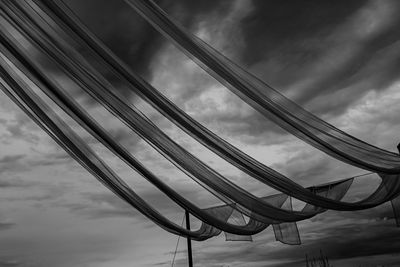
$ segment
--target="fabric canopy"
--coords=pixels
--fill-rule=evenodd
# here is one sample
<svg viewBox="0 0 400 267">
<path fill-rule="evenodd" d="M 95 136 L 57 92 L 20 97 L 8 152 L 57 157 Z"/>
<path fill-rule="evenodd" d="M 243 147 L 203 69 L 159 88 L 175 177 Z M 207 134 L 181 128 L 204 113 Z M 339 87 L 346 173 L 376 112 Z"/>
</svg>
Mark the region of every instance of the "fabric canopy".
<svg viewBox="0 0 400 267">
<path fill-rule="evenodd" d="M 140 95 L 145 95 L 144 99 L 154 106 L 159 109 L 162 114 L 166 116 L 183 129 L 226 160 L 253 177 L 280 191 L 304 201 L 313 204 L 330 209 L 349 210 L 362 208 L 361 206 L 368 208 L 370 204 L 361 202 L 356 204 L 355 208 L 353 204 L 345 203 L 333 203 L 328 199 L 319 197 L 312 194 L 283 175 L 266 166 L 252 158 L 226 142 L 202 126 L 181 110 L 180 110 L 163 96 L 153 87 L 132 73 L 108 50 L 87 30 L 84 27 L 64 5 L 64 10 L 59 10 L 56 5 L 53 10 L 63 17 L 64 21 L 69 23 L 68 25 L 75 29 L 75 33 L 85 40 L 98 54 L 102 58 L 114 68 L 109 71 L 117 71 L 125 77 L 131 86 L 130 88 Z M 382 203 L 388 200 L 384 199 Z M 62 2 L 58 3 L 62 6 Z M 185 122 L 182 121 L 184 117 Z"/>
<path fill-rule="evenodd" d="M 382 179 L 382 183 L 372 194 L 356 202 L 346 202 L 342 200 L 352 183 L 352 178 L 312 187 L 304 187 L 251 157 L 224 140 L 193 119 L 143 79 L 134 73 L 82 24 L 61 0 L 44 1 L 3 0 L 0 4 L 0 44 L 1 88 L 12 100 L 77 161 L 113 192 L 161 227 L 172 233 L 191 237 L 196 240 L 204 240 L 225 232 L 227 240 L 244 240 L 239 236 L 249 236 L 260 232 L 272 223 L 277 240 L 290 244 L 299 244 L 300 240 L 295 222 L 310 218 L 328 209 L 343 210 L 356 210 L 370 208 L 391 200 L 395 211 L 400 201 L 394 201 L 400 192 L 400 157 L 390 152 L 377 148 L 343 132 L 306 111 L 231 61 L 172 21 L 158 6 L 149 0 L 126 1 L 139 13 L 201 66 L 254 108 L 293 134 L 334 157 L 359 167 L 377 172 Z M 69 93 L 68 85 L 60 82 L 49 72 L 46 64 L 50 64 L 77 86 L 105 108 L 182 171 L 222 201 L 224 205 L 206 209 L 202 209 L 184 197 L 145 167 L 85 110 Z M 104 74 L 108 72 L 113 73 L 132 90 L 196 140 L 228 162 L 261 182 L 278 190 L 283 193 L 260 198 L 235 184 L 179 145 L 154 124 L 131 103 L 121 95 Z M 137 195 L 84 141 L 46 102 L 36 91 L 42 92 L 97 140 L 172 200 L 203 222 L 198 230 L 192 231 L 185 229 L 171 221 Z M 292 197 L 307 203 L 302 210 L 293 210 Z M 45 60 L 35 60 L 39 57 Z"/>
</svg>

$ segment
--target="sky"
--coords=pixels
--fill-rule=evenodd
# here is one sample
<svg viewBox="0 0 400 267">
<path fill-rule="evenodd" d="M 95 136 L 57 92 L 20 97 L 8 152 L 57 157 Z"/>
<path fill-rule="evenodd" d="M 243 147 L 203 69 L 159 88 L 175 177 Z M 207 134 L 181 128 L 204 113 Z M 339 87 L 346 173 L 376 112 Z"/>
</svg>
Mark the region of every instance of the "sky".
<svg viewBox="0 0 400 267">
<path fill-rule="evenodd" d="M 400 140 L 400 72 L 400 16 L 400 2 L 396 0 L 344 1 L 313 0 L 303 1 L 237 0 L 157 0 L 158 4 L 189 31 L 201 38 L 231 59 L 313 113 L 339 128 L 369 143 L 394 152 Z M 43 266 L 66 267 L 81 267 L 170 266 L 178 237 L 163 230 L 111 193 L 60 148 L 0 91 L 0 266 L 37 267 Z M 137 73 L 202 124 L 253 157 L 305 186 L 319 184 L 367 172 L 338 161 L 300 141 L 266 119 L 211 77 L 157 32 L 121 0 L 64 0 L 92 31 L 104 41 L 106 45 Z M 400 262 L 400 228 L 396 228 L 390 202 L 372 209 L 354 212 L 328 211 L 298 224 L 303 245 L 289 246 L 276 242 L 270 227 L 253 237 L 253 242 L 226 242 L 223 235 L 201 242 L 193 242 L 194 266 L 272 266 L 304 266 L 304 257 L 316 257 L 322 250 L 333 266 L 398 266 Z M 53 71 L 58 80 L 70 90 L 85 108 L 147 167 L 187 198 L 202 207 L 217 205 L 218 201 L 170 163 L 121 123 L 57 72 Z M 123 85 L 114 80 L 120 94 L 124 95 L 158 126 L 176 141 L 229 179 L 258 196 L 270 195 L 274 190 L 256 182 L 197 143 Z M 180 225 L 184 211 L 126 166 L 69 119 L 64 117 L 104 159 L 145 199 L 169 218 Z M 371 193 L 380 181 L 375 174 L 356 179 L 345 200 L 354 201 Z M 180 239 L 174 266 L 187 266 L 185 239 Z M 192 223 L 195 228 L 200 223 L 193 219 Z"/>
</svg>

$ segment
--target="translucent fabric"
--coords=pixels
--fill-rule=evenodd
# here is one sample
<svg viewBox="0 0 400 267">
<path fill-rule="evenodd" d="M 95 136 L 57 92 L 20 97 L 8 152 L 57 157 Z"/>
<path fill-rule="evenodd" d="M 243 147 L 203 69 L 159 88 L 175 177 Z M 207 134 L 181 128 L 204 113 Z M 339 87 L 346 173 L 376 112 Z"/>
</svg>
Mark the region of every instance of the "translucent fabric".
<svg viewBox="0 0 400 267">
<path fill-rule="evenodd" d="M 204 69 L 255 109 L 272 120 L 279 125 L 293 134 L 326 153 L 341 160 L 362 168 L 378 172 L 383 172 L 389 174 L 400 174 L 400 158 L 397 154 L 375 147 L 349 135 L 308 112 L 284 96 L 274 89 L 218 53 L 215 49 L 189 33 L 182 27 L 175 22 L 158 6 L 152 0 L 124 0 L 127 4 L 134 8 L 137 12 L 161 33 L 175 43 L 184 53 L 190 57 Z"/>
<path fill-rule="evenodd" d="M 85 155 L 84 160 L 77 158 L 80 163 L 87 161 L 93 156 L 96 160 L 100 160 L 84 143 L 55 113 L 51 111 L 49 107 L 34 93 L 24 81 L 25 77 L 23 78 L 19 77 L 9 65 L 18 66 L 23 73 L 31 77 L 32 81 L 43 87 L 49 81 L 36 79 L 32 75 L 22 64 L 18 64 L 17 58 L 13 57 L 11 53 L 7 53 L 8 49 L 1 45 L 2 57 L 2 63 L 4 68 L 2 72 L 3 82 L 3 90 L 18 104 L 22 107 L 24 107 L 24 111 L 32 113 L 21 103 L 28 103 L 27 106 L 31 103 L 35 103 L 34 109 L 34 113 L 43 114 L 40 118 L 35 118 L 37 123 L 45 129 L 54 138 L 64 140 L 51 132 L 46 126 L 54 121 L 48 118 L 49 113 L 57 123 L 56 131 L 66 133 L 72 137 L 63 137 L 64 139 L 75 138 L 80 145 L 73 148 L 79 151 L 83 155 Z M 245 227 L 235 226 L 218 219 L 218 216 L 213 216 L 197 207 L 190 202 L 186 200 L 149 172 L 135 160 L 123 154 L 126 158 L 130 165 L 134 167 L 137 171 L 147 178 L 162 191 L 167 193 L 169 197 L 196 216 L 204 221 L 213 221 L 213 225 L 222 224 L 217 227 L 226 231 L 244 234 L 253 234 L 259 232 L 261 228 L 253 225 Z M 97 169 L 88 169 L 95 174 L 97 178 L 101 177 L 102 182 L 106 181 L 106 185 L 112 188 L 123 184 L 124 188 L 118 190 L 129 190 L 123 194 L 119 191 L 113 191 L 126 201 L 126 194 L 134 194 L 133 191 L 126 189 L 127 185 L 121 180 L 113 175 L 101 172 Z M 149 209 L 147 204 L 143 204 L 142 199 L 135 204 L 132 200 L 127 201 L 132 205 L 134 203 L 136 208 L 139 206 L 144 205 L 144 209 Z M 215 235 L 215 231 L 206 226 L 201 228 L 202 231 L 213 232 L 211 236 Z M 194 232 L 200 236 L 192 236 L 196 239 L 202 238 L 204 233 Z M 22 101 L 16 98 L 13 94 L 23 95 Z M 66 150 L 66 144 L 61 143 Z M 120 149 L 117 145 L 115 150 Z M 138 197 L 134 195 L 135 200 Z M 100 166 L 103 166 L 103 161 Z M 144 210 L 141 207 L 140 211 Z"/>
<path fill-rule="evenodd" d="M 289 179 L 264 165 L 222 140 L 185 114 L 159 93 L 147 83 L 130 72 L 128 68 L 107 49 L 78 21 L 67 7 L 60 1 L 57 0 L 52 2 L 45 2 L 61 19 L 63 23 L 66 23 L 74 32 L 78 36 L 98 54 L 108 65 L 113 67 L 110 71 L 116 72 L 128 81 L 138 94 L 143 96 L 145 100 L 160 110 L 160 112 L 209 148 L 226 160 L 253 177 L 270 186 L 278 190 L 296 198 L 314 205 L 330 209 L 345 210 L 351 210 L 371 207 L 371 203 L 363 203 L 363 201 L 356 203 L 345 203 L 331 200 L 311 193 Z M 385 197 L 380 203 L 387 201 Z M 378 194 L 384 196 L 383 191 Z M 244 213 L 245 209 L 241 208 Z"/>
<path fill-rule="evenodd" d="M 163 153 L 167 154 L 167 158 L 171 159 L 186 171 L 190 171 L 190 174 L 199 180 L 208 190 L 215 190 L 214 194 L 219 197 L 227 203 L 232 203 L 223 192 L 228 192 L 239 209 L 247 215 L 265 223 L 269 223 L 273 221 L 279 220 L 289 221 L 302 219 L 310 217 L 314 215 L 313 213 L 308 214 L 300 213 L 297 214 L 278 209 L 259 200 L 247 192 L 231 183 L 226 179 L 221 176 L 176 144 L 145 118 L 129 107 L 125 102 L 111 94 L 104 85 L 109 84 L 105 81 L 93 81 L 92 76 L 87 75 L 82 68 L 76 68 L 67 56 L 63 55 L 62 59 L 55 58 L 60 65 L 66 69 L 66 74 L 71 76 L 85 90 L 120 118 L 141 136 L 143 137 Z M 50 55 L 54 55 L 58 48 L 54 47 L 45 51 Z M 79 112 L 81 115 L 85 113 L 74 103 L 73 112 Z M 40 43 L 37 49 L 44 50 L 49 43 Z M 48 95 L 54 98 L 54 90 L 60 95 L 60 88 L 56 86 L 58 88 L 52 88 L 53 93 Z M 55 102 L 65 101 L 68 96 L 63 92 L 63 99 L 55 100 Z M 36 66 L 36 70 L 46 77 L 45 71 L 41 70 Z M 264 206 L 275 212 L 269 214 Z M 30 32 L 26 32 L 28 39 L 32 34 L 33 30 Z M 283 214 L 285 219 L 281 219 L 277 211 Z M 25 47 L 25 53 L 32 53 L 32 46 L 29 52 Z M 24 60 L 29 61 L 29 56 L 26 55 Z M 73 101 L 68 97 L 69 106 Z M 39 64 L 31 60 L 31 64 Z M 251 201 L 246 201 L 246 199 L 254 199 Z M 96 82 L 95 87 L 91 82 Z M 90 129 L 94 132 L 99 130 Z M 252 207 L 250 210 L 245 206 Z M 215 177 L 213 180 L 208 177 Z M 25 36 L 20 36 L 17 38 L 22 38 Z M 117 101 L 115 103 L 111 102 L 113 100 Z M 7 38 L 12 39 L 9 35 Z"/>
<path fill-rule="evenodd" d="M 339 181 L 335 181 L 331 183 L 318 186 L 314 186 L 306 188 L 315 194 L 319 194 L 337 200 L 339 200 L 343 198 L 348 190 L 354 179 L 355 178 L 350 178 Z M 297 245 L 301 244 L 300 236 L 296 222 L 273 224 L 273 228 L 276 240 L 288 245 Z M 289 210 L 293 210 L 292 203 L 292 198 L 287 196 L 286 194 L 274 194 L 276 195 L 267 196 L 260 199 L 274 206 Z M 224 205 L 205 209 L 212 214 L 221 214 L 221 219 L 228 220 L 234 210 L 233 206 Z M 248 237 L 241 235 L 237 235 L 225 232 L 226 240 L 229 241 L 252 241 Z M 324 210 L 320 208 L 318 209 L 312 205 L 306 204 L 302 210 L 311 210 L 317 212 L 323 212 Z M 235 215 L 239 219 L 236 219 L 239 225 L 244 225 L 245 221 L 243 216 Z M 256 222 L 250 218 L 249 225 Z M 270 225 L 266 224 L 262 227 L 266 228 Z"/>
<path fill-rule="evenodd" d="M 293 222 L 288 223 L 272 224 L 276 240 L 281 242 L 285 244 L 294 245 L 300 245 L 301 243 L 300 235 L 298 229 L 297 225 L 295 222 Z M 292 203 L 292 199 L 293 198 L 289 197 L 282 207 L 289 210 L 293 210 Z"/>
<path fill-rule="evenodd" d="M 323 185 L 320 185 L 316 187 L 309 187 L 310 191 L 317 195 L 318 195 L 331 199 L 335 200 L 339 200 L 343 198 L 349 189 L 351 185 L 353 182 L 354 178 L 349 178 L 351 179 L 347 179 L 340 181 Z M 314 211 L 320 211 L 321 209 L 322 208 L 318 207 L 308 204 L 307 203 L 303 209 L 303 211 L 311 212 Z"/>
<path fill-rule="evenodd" d="M 77 161 L 113 192 L 161 227 L 172 233 L 190 237 L 195 240 L 203 240 L 217 235 L 223 230 L 227 235 L 227 239 L 237 239 L 241 236 L 249 236 L 260 232 L 271 224 L 278 225 L 277 240 L 288 243 L 295 243 L 297 231 L 291 223 L 309 218 L 328 209 L 355 210 L 373 207 L 396 197 L 400 191 L 400 178 L 391 172 L 381 173 L 382 182 L 376 191 L 366 198 L 357 202 L 351 203 L 341 201 L 351 184 L 352 179 L 337 181 L 324 185 L 305 188 L 257 161 L 223 140 L 184 113 L 147 83 L 135 75 L 83 27 L 59 0 L 33 2 L 18 0 L 2 0 L 0 4 L 0 59 L 1 89 L 48 134 Z M 60 84 L 46 67 L 46 63 L 52 64 L 63 75 L 124 123 L 166 158 L 191 178 L 224 202 L 222 206 L 206 209 L 198 207 L 171 188 L 168 184 L 148 170 L 128 151 L 111 136 L 69 93 L 68 83 Z M 260 198 L 238 186 L 214 170 L 175 142 L 123 97 L 119 96 L 117 91 L 98 68 L 103 68 L 116 74 L 164 115 L 224 159 L 264 183 L 280 190 L 282 194 Z M 119 177 L 100 158 L 32 89 L 33 83 L 35 88 L 43 92 L 66 113 L 102 144 L 176 203 L 203 222 L 199 230 L 191 231 L 183 228 L 168 219 L 142 199 Z M 229 69 L 237 67 L 207 46 L 200 51 L 211 53 L 210 58 Z M 289 195 L 308 202 L 302 211 L 294 211 L 291 205 L 282 207 Z M 256 82 L 244 72 L 233 79 L 231 71 L 227 71 L 227 77 L 248 85 Z M 91 62 L 75 47 L 84 47 L 96 63 Z M 192 37 L 189 48 L 200 46 L 201 41 Z M 387 158 L 382 154 L 378 165 L 387 165 Z M 221 67 L 215 67 L 218 74 Z M 263 102 L 265 96 L 259 96 Z"/>
<path fill-rule="evenodd" d="M 246 221 L 242 213 L 234 209 L 231 215 L 228 220 L 228 222 L 229 222 L 236 225 L 246 225 Z M 225 232 L 225 237 L 226 241 L 252 241 L 252 236 L 250 235 L 238 235 Z"/>
</svg>

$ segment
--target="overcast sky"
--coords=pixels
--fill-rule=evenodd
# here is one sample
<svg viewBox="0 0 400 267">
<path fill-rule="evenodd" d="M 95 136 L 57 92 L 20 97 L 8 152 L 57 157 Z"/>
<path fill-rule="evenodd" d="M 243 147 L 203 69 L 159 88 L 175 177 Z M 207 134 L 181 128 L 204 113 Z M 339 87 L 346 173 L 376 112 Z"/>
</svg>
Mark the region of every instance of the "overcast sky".
<svg viewBox="0 0 400 267">
<path fill-rule="evenodd" d="M 398 0 L 352 1 L 311 0 L 305 1 L 226 0 L 158 0 L 158 4 L 189 30 L 268 83 L 315 114 L 355 136 L 372 144 L 395 152 L 400 139 L 400 4 Z M 0 94 L 0 266 L 37 267 L 41 266 L 76 267 L 170 266 L 178 237 L 166 232 L 112 194 L 61 149 L 4 95 Z M 323 183 L 367 172 L 335 160 L 291 136 L 260 115 L 208 75 L 153 29 L 121 0 L 65 0 L 94 33 L 138 73 L 175 103 L 203 124 L 247 153 L 305 186 Z M 400 229 L 396 228 L 390 205 L 386 203 L 380 207 L 360 212 L 327 212 L 298 224 L 303 244 L 299 246 L 288 246 L 275 241 L 272 230 L 268 229 L 253 237 L 254 242 L 225 242 L 223 235 L 203 242 L 193 242 L 194 266 L 301 266 L 306 256 L 318 256 L 320 248 L 329 258 L 333 266 L 399 266 Z M 217 201 L 87 96 L 71 87 L 77 99 L 122 143 L 150 169 L 189 199 L 202 207 L 216 205 Z M 274 191 L 261 185 L 205 149 L 150 107 L 122 85 L 118 89 L 176 141 L 230 179 L 260 197 Z M 81 130 L 88 143 L 144 198 L 178 224 L 182 223 L 183 211 Z M 355 181 L 346 199 L 354 201 L 371 192 L 380 180 L 371 174 Z M 181 239 L 175 266 L 186 266 L 185 240 Z M 59 76 L 60 82 L 69 85 L 65 77 Z"/>
</svg>

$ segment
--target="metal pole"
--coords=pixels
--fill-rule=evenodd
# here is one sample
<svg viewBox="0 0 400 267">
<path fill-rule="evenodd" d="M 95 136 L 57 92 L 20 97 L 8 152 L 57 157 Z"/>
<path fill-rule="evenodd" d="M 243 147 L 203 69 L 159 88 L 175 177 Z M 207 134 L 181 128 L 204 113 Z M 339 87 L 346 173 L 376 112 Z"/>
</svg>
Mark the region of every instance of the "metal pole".
<svg viewBox="0 0 400 267">
<path fill-rule="evenodd" d="M 193 267 L 192 253 L 191 238 L 189 237 L 187 237 L 187 241 L 188 259 L 189 267 Z M 186 227 L 187 230 L 190 230 L 190 222 L 189 213 L 186 209 L 185 213 Z"/>
</svg>

